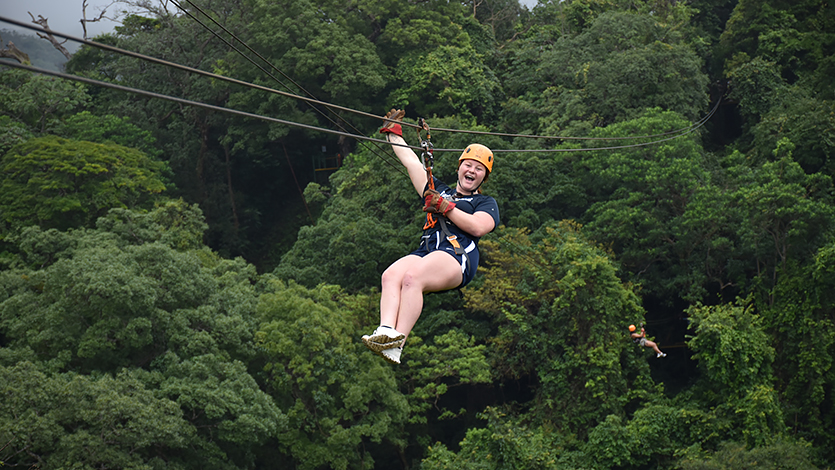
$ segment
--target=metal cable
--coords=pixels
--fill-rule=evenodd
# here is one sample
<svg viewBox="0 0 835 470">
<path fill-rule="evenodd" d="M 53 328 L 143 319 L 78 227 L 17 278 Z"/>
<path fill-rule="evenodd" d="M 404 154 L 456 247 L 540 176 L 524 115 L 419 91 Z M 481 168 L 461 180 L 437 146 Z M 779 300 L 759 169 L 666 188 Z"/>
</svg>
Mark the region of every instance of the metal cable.
<svg viewBox="0 0 835 470">
<path fill-rule="evenodd" d="M 217 38 L 264 73 L 289 91 L 292 89 L 267 70 L 258 64 L 240 50 L 185 9 L 175 0 L 171 0 L 173 4 L 205 29 L 210 32 Z M 200 8 L 189 0 L 184 0 L 190 5 L 241 44 L 298 88 L 304 92 L 310 97 L 315 99 L 315 96 L 300 85 L 261 55 L 255 51 L 248 45 Z M 386 159 L 369 146 L 364 146 L 376 156 L 405 176 L 407 176 L 400 166 L 394 164 L 390 159 Z M 343 126 L 332 119 L 324 112 L 318 108 L 308 103 L 311 108 L 343 131 L 347 131 Z M 354 132 L 358 134 L 359 130 L 346 120 L 337 114 L 335 114 L 339 119 L 350 127 Z M 379 145 L 376 145 L 377 150 L 381 150 L 385 152 Z M 363 145 L 363 141 L 358 141 Z"/>
<path fill-rule="evenodd" d="M 78 42 L 82 44 L 121 54 L 196 74 L 214 79 L 281 95 L 287 97 L 301 100 L 339 110 L 353 113 L 380 120 L 388 120 L 383 116 L 375 115 L 310 98 L 262 86 L 182 65 L 108 45 L 76 37 L 51 30 L 48 31 L 39 27 L 0 16 L 0 21 L 6 22 L 21 27 L 44 33 L 48 32 L 54 35 Z M 402 123 L 417 128 L 414 124 Z"/>
<path fill-rule="evenodd" d="M 92 79 L 10 62 L 6 62 L 2 65 L 60 78 L 118 90 L 150 97 L 157 98 L 197 107 L 286 125 L 321 132 L 374 142 L 381 143 L 418 150 L 423 150 L 418 146 L 393 143 L 383 140 L 355 134 L 303 124 L 262 115 L 170 96 Z M 529 153 L 576 152 L 623 149 L 640 147 L 652 145 L 671 140 L 693 132 L 698 128 L 693 128 L 685 132 L 668 138 L 647 142 L 627 145 L 604 147 L 576 148 L 546 149 L 498 149 L 492 151 L 495 153 Z M 433 148 L 437 152 L 463 152 L 464 149 Z"/>
<path fill-rule="evenodd" d="M 14 62 L 1 62 L 0 66 L 6 66 L 26 70 L 31 72 L 54 76 L 60 78 L 108 88 L 158 99 L 162 99 L 191 106 L 272 122 L 305 129 L 360 139 L 389 144 L 389 142 L 380 139 L 376 139 L 350 133 L 308 125 L 257 114 L 180 98 L 116 84 L 64 73 L 21 64 Z M 394 145 L 416 149 L 420 149 L 420 147 L 390 143 Z"/>
<path fill-rule="evenodd" d="M 338 110 L 385 121 L 393 121 L 384 117 L 314 99 L 261 86 L 208 72 L 115 47 L 87 40 L 51 30 L 48 30 L 1 16 L 0 21 L 36 31 L 48 33 L 94 47 L 125 55 L 201 75 L 214 79 L 273 93 Z M 502 133 L 457 129 L 433 128 L 432 131 L 459 133 L 464 133 L 493 136 L 567 140 L 617 140 L 651 138 L 674 134 L 684 135 L 701 126 L 704 122 L 700 122 L 692 126 L 660 134 L 624 137 L 582 137 L 560 136 L 546 136 Z M 592 149 L 553 149 L 527 150 L 507 150 L 516 152 L 543 151 L 579 151 Z M 416 124 L 398 121 L 402 125 L 420 129 Z M 598 150 L 616 149 L 620 147 L 602 147 Z M 370 140 L 380 142 L 377 138 Z M 435 149 L 441 151 L 452 149 Z"/>
</svg>

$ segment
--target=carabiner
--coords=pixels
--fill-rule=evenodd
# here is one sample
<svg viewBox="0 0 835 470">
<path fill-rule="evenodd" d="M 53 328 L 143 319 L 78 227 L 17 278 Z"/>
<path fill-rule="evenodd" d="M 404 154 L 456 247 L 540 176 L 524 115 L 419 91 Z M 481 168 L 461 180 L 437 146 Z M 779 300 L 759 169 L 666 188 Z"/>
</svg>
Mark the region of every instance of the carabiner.
<svg viewBox="0 0 835 470">
<path fill-rule="evenodd" d="M 420 145 L 422 150 L 421 159 L 424 163 L 425 169 L 430 172 L 434 168 L 434 164 L 433 145 L 430 140 L 422 140 Z M 428 159 L 426 158 L 428 155 Z"/>
<path fill-rule="evenodd" d="M 421 150 L 422 148 L 421 161 L 423 162 L 424 166 L 431 178 L 431 171 L 434 165 L 433 146 L 431 140 L 430 129 L 424 118 L 420 117 L 418 119 L 418 128 L 417 130 L 418 136 L 421 141 Z M 424 140 L 421 135 L 421 130 L 426 131 L 426 137 Z M 428 163 L 426 158 L 428 155 Z"/>
</svg>

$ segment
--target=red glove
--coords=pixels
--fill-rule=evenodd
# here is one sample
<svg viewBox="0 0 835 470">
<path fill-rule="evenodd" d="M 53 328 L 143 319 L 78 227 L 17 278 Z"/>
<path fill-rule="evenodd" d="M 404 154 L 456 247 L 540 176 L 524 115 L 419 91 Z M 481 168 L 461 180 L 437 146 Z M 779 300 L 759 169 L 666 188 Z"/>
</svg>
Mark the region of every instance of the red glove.
<svg viewBox="0 0 835 470">
<path fill-rule="evenodd" d="M 424 194 L 425 204 L 423 211 L 429 213 L 440 214 L 444 216 L 456 206 L 456 204 L 443 198 L 437 190 L 427 189 Z"/>
<path fill-rule="evenodd" d="M 402 129 L 400 124 L 393 122 L 389 121 L 385 121 L 383 126 L 379 132 L 382 133 L 391 133 L 402 137 Z M 405 111 L 401 110 L 392 109 L 384 116 L 388 119 L 399 121 L 405 116 Z"/>
</svg>

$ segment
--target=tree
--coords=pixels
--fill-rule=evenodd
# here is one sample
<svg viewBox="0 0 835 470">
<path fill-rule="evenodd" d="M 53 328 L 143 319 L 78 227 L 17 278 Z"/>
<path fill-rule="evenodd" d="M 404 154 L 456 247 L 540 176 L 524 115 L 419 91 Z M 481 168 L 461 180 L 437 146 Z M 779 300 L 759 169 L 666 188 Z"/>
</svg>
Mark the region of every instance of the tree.
<svg viewBox="0 0 835 470">
<path fill-rule="evenodd" d="M 834 19 L 827 13 L 828 3 L 818 0 L 806 0 L 794 2 L 772 2 L 760 0 L 742 0 L 737 3 L 721 37 L 717 53 L 726 60 L 726 76 L 731 71 L 736 56 L 744 56 L 773 63 L 778 75 L 790 84 L 800 81 L 823 95 L 823 99 L 833 99 L 831 88 L 824 77 L 831 76 L 832 64 L 830 58 L 835 50 L 835 38 L 830 34 Z"/>
<path fill-rule="evenodd" d="M 0 438 L 5 444 L 0 455 L 5 466 L 56 467 L 71 465 L 81 468 L 112 467 L 127 468 L 191 468 L 183 462 L 164 458 L 185 451 L 194 437 L 194 430 L 183 418 L 183 412 L 175 401 L 156 395 L 134 372 L 124 371 L 113 376 L 106 374 L 95 377 L 73 373 L 53 374 L 45 372 L 32 362 L 22 361 L 14 365 L 0 367 L 0 379 L 4 398 L 0 407 Z"/>
<path fill-rule="evenodd" d="M 44 408 L 63 415 L 57 424 L 66 437 L 58 441 L 38 438 L 37 427 L 18 436 L 23 443 L 37 438 L 39 445 L 32 452 L 58 456 L 79 454 L 88 449 L 107 449 L 112 442 L 115 454 L 100 457 L 106 466 L 117 466 L 124 457 L 117 449 L 150 449 L 134 459 L 170 461 L 178 468 L 232 468 L 252 466 L 256 449 L 282 429 L 287 420 L 268 394 L 264 393 L 247 367 L 256 355 L 252 340 L 256 325 L 255 269 L 241 260 L 224 260 L 203 247 L 194 249 L 195 231 L 199 238 L 205 223 L 192 205 L 172 204 L 157 209 L 151 216 L 116 210 L 100 221 L 102 228 L 62 232 L 29 227 L 15 241 L 22 252 L 18 263 L 0 274 L 0 336 L 5 341 L 0 351 L 0 365 L 9 369 L 27 360 L 62 389 L 65 375 L 78 375 L 78 382 L 92 384 L 66 400 L 78 400 L 85 405 L 80 415 L 65 415 L 74 408 L 57 399 L 67 396 L 58 392 L 29 399 L 24 387 L 17 398 L 22 404 L 1 417 L 8 422 L 21 407 Z M 134 407 L 125 407 L 123 420 L 118 414 L 120 400 L 129 399 L 131 389 L 141 403 L 160 403 L 159 422 L 145 423 L 155 417 Z M 146 426 L 140 432 L 120 434 L 117 444 L 109 428 L 123 426 Z M 170 447 L 152 445 L 170 439 Z M 100 389 L 113 389 L 104 395 Z M 134 419 L 146 424 L 131 424 Z"/>
<path fill-rule="evenodd" d="M 705 284 L 712 281 L 727 282 L 721 267 L 724 263 L 714 261 L 717 254 L 717 237 L 727 235 L 722 212 L 704 211 L 712 206 L 702 199 L 711 193 L 711 172 L 706 168 L 699 143 L 689 135 L 679 137 L 654 145 L 582 153 L 570 160 L 591 204 L 580 219 L 586 222 L 586 232 L 594 239 L 613 250 L 632 281 L 644 285 L 644 292 L 663 298 L 671 298 L 673 293 L 702 295 Z M 654 109 L 646 112 L 639 118 L 598 130 L 591 134 L 597 137 L 662 134 L 687 127 L 688 122 L 674 113 Z M 694 216 L 699 218 L 697 224 L 687 220 Z"/>
<path fill-rule="evenodd" d="M 646 364 L 633 353 L 632 344 L 622 333 L 623 323 L 636 321 L 643 313 L 635 293 L 617 277 L 615 268 L 605 251 L 587 240 L 576 224 L 564 222 L 556 226 L 544 227 L 536 236 L 529 236 L 522 230 L 508 230 L 495 242 L 482 241 L 486 266 L 484 283 L 465 292 L 469 309 L 490 314 L 499 331 L 491 341 L 496 347 L 493 357 L 495 374 L 499 377 L 517 378 L 529 376 L 536 381 L 531 413 L 535 419 L 583 438 L 590 429 L 610 414 L 620 415 L 630 400 L 648 393 L 647 384 L 640 377 L 646 373 Z"/>
<path fill-rule="evenodd" d="M 410 106 L 425 115 L 438 115 L 445 116 L 458 114 L 465 119 L 469 117 L 490 118 L 495 113 L 494 108 L 502 98 L 501 86 L 493 71 L 485 64 L 485 60 L 469 42 L 468 36 L 464 35 L 464 39 L 457 39 L 464 44 L 440 46 L 423 54 L 405 56 L 399 61 L 394 75 L 402 85 L 390 94 L 389 102 L 400 107 Z"/>
<path fill-rule="evenodd" d="M 27 126 L 19 121 L 13 119 L 8 116 L 0 116 L 0 144 L 0 155 L 4 155 L 10 149 L 16 145 L 24 142 L 35 135 L 27 128 Z"/>
<path fill-rule="evenodd" d="M 729 470 L 744 469 L 769 470 L 773 469 L 812 470 L 818 468 L 813 464 L 808 446 L 801 442 L 797 443 L 787 440 L 781 440 L 772 445 L 748 449 L 743 443 L 727 442 L 718 451 L 701 456 L 686 456 L 681 463 L 681 467 L 685 470 Z"/>
<path fill-rule="evenodd" d="M 28 126 L 31 131 L 43 133 L 53 125 L 59 117 L 75 111 L 80 107 L 86 104 L 89 99 L 84 87 L 80 84 L 19 70 L 0 72 L 0 112 Z"/>
<path fill-rule="evenodd" d="M 460 114 L 464 117 L 490 115 L 497 101 L 501 99 L 500 85 L 493 73 L 486 67 L 471 48 L 446 47 L 442 46 L 426 55 L 404 58 L 398 66 L 396 77 L 405 85 L 392 93 L 390 101 L 399 106 L 410 105 L 428 115 L 445 115 Z"/>
<path fill-rule="evenodd" d="M 353 291 L 365 286 L 378 285 L 381 273 L 390 263 L 411 250 L 411 243 L 419 237 L 421 215 L 416 212 L 418 199 L 412 192 L 393 190 L 395 183 L 405 187 L 408 183 L 404 181 L 390 181 L 388 173 L 375 166 L 366 166 L 351 169 L 350 164 L 331 179 L 336 193 L 328 202 L 322 215 L 316 225 L 304 227 L 298 232 L 298 239 L 291 250 L 284 255 L 274 274 L 283 279 L 293 279 L 310 289 L 321 283 L 340 285 Z M 370 212 L 367 208 L 385 208 L 385 211 Z"/>
<path fill-rule="evenodd" d="M 499 409 L 491 408 L 480 415 L 487 423 L 485 427 L 469 429 L 460 444 L 460 451 L 452 452 L 447 445 L 437 442 L 427 448 L 427 457 L 421 462 L 421 468 L 427 470 L 439 470 L 453 468 L 465 470 L 494 470 L 515 469 L 522 470 L 567 468 L 559 459 L 561 439 L 544 426 L 534 428 L 514 419 L 510 413 L 506 414 Z"/>
<path fill-rule="evenodd" d="M 777 394 L 774 388 L 773 364 L 775 352 L 763 330 L 761 317 L 754 313 L 750 301 L 741 300 L 734 304 L 726 304 L 710 307 L 697 304 L 688 309 L 693 335 L 687 345 L 696 352 L 694 356 L 703 372 L 702 396 L 706 406 L 717 406 L 717 412 L 722 418 L 731 422 L 728 438 L 742 440 L 750 447 L 775 444 L 777 438 L 783 436 L 786 429 Z"/>
<path fill-rule="evenodd" d="M 785 271 L 790 261 L 805 259 L 826 242 L 832 228 L 833 207 L 830 202 L 832 191 L 832 183 L 829 177 L 819 173 L 808 176 L 799 165 L 792 160 L 792 144 L 784 139 L 773 152 L 780 160 L 765 163 L 760 167 L 750 168 L 743 166 L 736 168 L 737 186 L 732 194 L 733 201 L 743 215 L 745 223 L 736 230 L 746 251 L 752 254 L 755 261 L 753 276 L 768 290 L 777 285 L 779 272 Z M 768 293 L 769 300 L 774 298 Z"/>
<path fill-rule="evenodd" d="M 716 49 L 717 58 L 724 62 L 724 76 L 731 78 L 731 95 L 739 100 L 740 111 L 746 119 L 744 130 L 751 130 L 774 106 L 776 115 L 784 114 L 784 109 L 791 106 L 791 99 L 806 93 L 814 94 L 818 101 L 832 100 L 834 96 L 828 81 L 832 74 L 833 62 L 831 58 L 835 50 L 835 40 L 829 32 L 832 28 L 833 18 L 827 13 L 828 3 L 817 0 L 807 0 L 796 2 L 771 2 L 759 0 L 745 0 L 737 3 Z M 795 84 L 802 91 L 787 90 Z"/>
<path fill-rule="evenodd" d="M 0 161 L 0 167 L 4 176 L 0 188 L 0 213 L 7 226 L 16 227 L 35 224 L 45 228 L 58 228 L 62 229 L 92 226 L 95 220 L 113 207 L 146 208 L 165 190 L 165 182 L 162 178 L 163 164 L 149 158 L 140 151 L 113 144 L 102 144 L 69 140 L 51 136 L 32 139 L 11 149 Z"/>
<path fill-rule="evenodd" d="M 321 286 L 314 290 L 308 290 L 292 282 L 288 284 L 268 276 L 258 303 L 259 327 L 256 337 L 257 344 L 264 352 L 265 361 L 264 370 L 268 377 L 268 384 L 276 403 L 287 412 L 287 428 L 278 433 L 278 441 L 284 454 L 291 456 L 294 465 L 301 469 L 333 468 L 350 469 L 375 469 L 375 461 L 386 453 L 376 456 L 366 451 L 366 446 L 373 443 L 389 447 L 394 454 L 402 453 L 405 447 L 404 423 L 411 412 L 405 397 L 399 391 L 392 370 L 355 340 L 360 334 L 360 321 L 366 318 L 369 299 L 346 297 L 337 286 Z"/>
<path fill-rule="evenodd" d="M 584 135 L 589 127 L 602 126 L 631 119 L 648 108 L 656 107 L 674 111 L 692 120 L 705 110 L 707 77 L 701 70 L 701 61 L 691 48 L 676 35 L 672 25 L 661 25 L 652 16 L 620 12 L 606 12 L 596 18 L 591 26 L 578 35 L 555 38 L 546 37 L 519 44 L 505 60 L 510 61 L 507 73 L 503 77 L 512 91 L 507 92 L 520 102 L 526 102 L 540 118 L 538 126 L 532 131 L 546 135 Z"/>
<path fill-rule="evenodd" d="M 757 159 L 771 160 L 779 156 L 774 154 L 774 150 L 778 148 L 778 143 L 785 139 L 793 146 L 792 157 L 809 174 L 822 173 L 831 177 L 835 176 L 835 112 L 835 104 L 831 101 L 822 101 L 811 96 L 808 89 L 798 86 L 793 86 L 783 90 L 781 98 L 763 114 L 760 120 L 752 129 L 754 147 L 751 152 Z"/>
<path fill-rule="evenodd" d="M 139 150 L 155 160 L 159 159 L 162 153 L 160 149 L 156 144 L 156 140 L 149 131 L 141 129 L 126 118 L 113 115 L 97 116 L 87 111 L 69 116 L 56 126 L 55 134 L 68 139 L 99 143 L 111 143 Z"/>
<path fill-rule="evenodd" d="M 66 63 L 66 58 L 58 51 L 50 45 L 33 35 L 3 29 L 0 33 L 0 48 L 5 41 L 8 49 L 0 53 L 5 56 L 7 51 L 12 55 L 21 56 L 14 52 L 15 49 L 30 59 L 33 66 L 50 70 L 61 71 L 61 64 Z M 20 59 L 15 59 L 24 64 Z"/>
<path fill-rule="evenodd" d="M 831 444 L 835 438 L 829 430 L 833 427 L 832 401 L 827 391 L 835 379 L 835 328 L 832 318 L 833 293 L 835 289 L 833 273 L 833 258 L 835 247 L 831 241 L 818 250 L 813 259 L 803 264 L 792 262 L 784 272 L 774 290 L 774 305 L 762 307 L 763 324 L 770 336 L 776 352 L 774 367 L 776 383 L 783 404 L 786 423 L 797 436 L 811 443 L 814 447 L 813 454 L 818 462 L 832 461 L 833 455 Z"/>
<path fill-rule="evenodd" d="M 725 73 L 732 79 L 730 98 L 739 102 L 740 113 L 747 118 L 748 127 L 753 126 L 777 101 L 779 96 L 784 93 L 787 85 L 779 74 L 775 64 L 760 57 L 749 58 L 746 54 L 742 53 L 734 57 L 734 66 Z"/>
</svg>

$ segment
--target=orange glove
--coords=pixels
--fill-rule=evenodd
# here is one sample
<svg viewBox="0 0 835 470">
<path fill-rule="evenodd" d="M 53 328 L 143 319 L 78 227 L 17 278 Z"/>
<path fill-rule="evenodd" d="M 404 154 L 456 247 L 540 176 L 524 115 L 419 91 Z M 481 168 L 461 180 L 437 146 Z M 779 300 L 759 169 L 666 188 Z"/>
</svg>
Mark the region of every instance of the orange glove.
<svg viewBox="0 0 835 470">
<path fill-rule="evenodd" d="M 437 190 L 427 189 L 424 194 L 425 204 L 423 211 L 429 213 L 440 214 L 444 216 L 456 206 L 456 204 L 443 198 Z"/>
<path fill-rule="evenodd" d="M 402 129 L 401 124 L 389 121 L 384 121 L 384 125 L 379 132 L 382 133 L 391 133 L 402 137 Z M 400 121 L 405 115 L 405 111 L 401 110 L 392 109 L 386 114 L 385 118 Z"/>
</svg>

